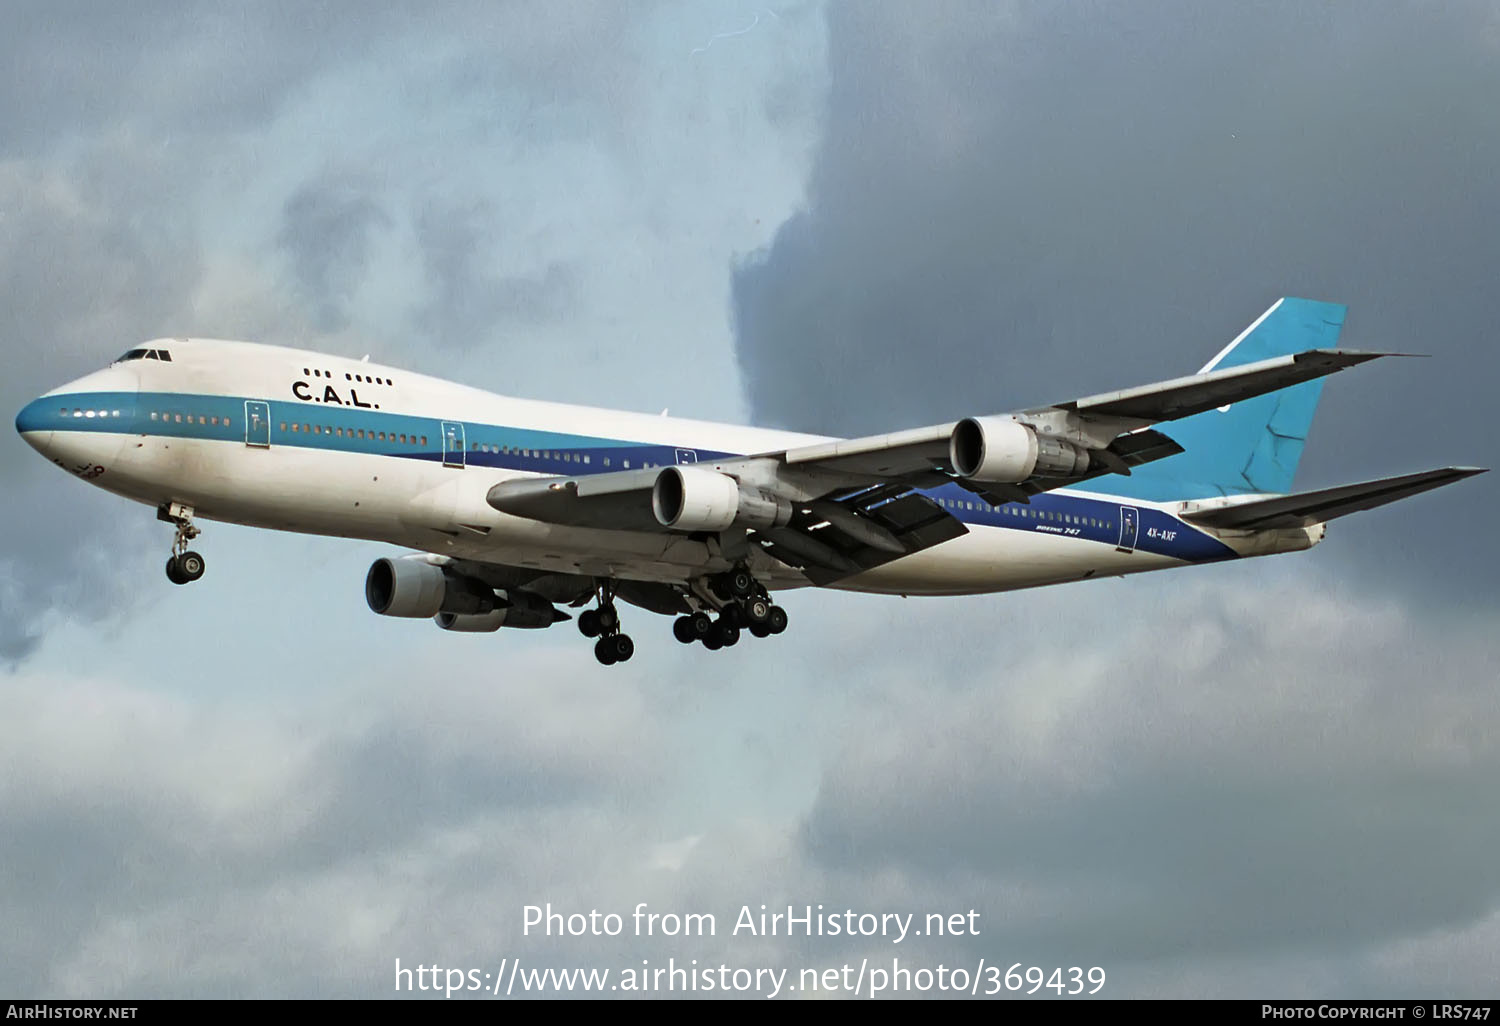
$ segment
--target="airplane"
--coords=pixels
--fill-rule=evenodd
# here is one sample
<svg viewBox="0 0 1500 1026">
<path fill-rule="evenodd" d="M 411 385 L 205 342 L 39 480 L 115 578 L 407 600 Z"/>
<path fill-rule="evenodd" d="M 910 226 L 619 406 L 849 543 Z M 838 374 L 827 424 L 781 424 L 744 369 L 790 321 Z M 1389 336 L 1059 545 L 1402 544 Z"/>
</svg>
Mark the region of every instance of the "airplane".
<svg viewBox="0 0 1500 1026">
<path fill-rule="evenodd" d="M 53 463 L 95 485 L 151 507 L 176 530 L 165 572 L 174 585 L 201 579 L 206 561 L 192 548 L 200 518 L 294 532 L 380 541 L 416 552 L 375 560 L 365 577 L 365 601 L 381 616 L 433 619 L 448 632 L 546 627 L 574 618 L 605 666 L 630 660 L 635 642 L 623 631 L 617 601 L 674 617 L 673 636 L 715 650 L 784 632 L 789 618 L 772 593 L 808 586 L 897 595 L 972 595 L 1308 549 L 1323 539 L 1328 521 L 1485 472 L 1457 466 L 1301 493 L 1289 492 L 1326 375 L 1391 354 L 1337 348 L 1345 306 L 1286 297 L 1275 303 L 1194 375 L 1085 398 L 856 439 L 844 439 L 512 398 L 368 361 L 255 343 L 194 338 L 158 338 L 24 406 L 15 420 L 20 435 Z"/>
</svg>

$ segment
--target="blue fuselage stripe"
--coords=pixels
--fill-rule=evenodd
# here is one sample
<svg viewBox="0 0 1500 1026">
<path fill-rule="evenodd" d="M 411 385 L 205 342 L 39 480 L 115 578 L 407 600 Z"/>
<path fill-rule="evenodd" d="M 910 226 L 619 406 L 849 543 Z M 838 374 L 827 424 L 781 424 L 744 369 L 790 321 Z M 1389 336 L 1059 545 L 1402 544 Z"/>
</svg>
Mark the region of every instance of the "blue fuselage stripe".
<svg viewBox="0 0 1500 1026">
<path fill-rule="evenodd" d="M 536 473 L 580 476 L 624 469 L 676 464 L 684 451 L 703 463 L 744 455 L 693 448 L 402 414 L 365 408 L 313 406 L 305 402 L 180 393 L 136 393 L 116 392 L 49 396 L 30 403 L 16 419 L 20 432 L 71 431 L 202 439 L 244 443 L 265 440 L 265 435 L 247 436 L 246 402 L 265 404 L 269 411 L 269 442 L 272 447 L 296 447 L 439 462 L 460 460 L 459 453 L 445 450 L 445 423 L 462 427 L 462 462 L 466 465 Z M 1121 510 L 1135 510 L 1137 528 L 1133 548 L 1191 562 L 1208 562 L 1236 558 L 1236 553 L 1215 538 L 1161 510 L 1060 491 L 1037 494 L 1027 503 L 990 506 L 956 483 L 921 491 L 963 523 L 1074 538 L 1112 545 L 1121 545 Z"/>
</svg>

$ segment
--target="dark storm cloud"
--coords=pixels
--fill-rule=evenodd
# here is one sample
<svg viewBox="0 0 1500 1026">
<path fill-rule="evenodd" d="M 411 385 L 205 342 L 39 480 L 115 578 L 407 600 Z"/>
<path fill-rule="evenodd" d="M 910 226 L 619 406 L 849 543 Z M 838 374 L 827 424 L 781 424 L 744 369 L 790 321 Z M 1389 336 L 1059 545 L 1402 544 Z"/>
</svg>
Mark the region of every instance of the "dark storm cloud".
<svg viewBox="0 0 1500 1026">
<path fill-rule="evenodd" d="M 805 212 L 785 224 L 771 247 L 736 270 L 733 285 L 738 355 L 756 417 L 783 426 L 855 434 L 1052 401 L 1191 372 L 1281 294 L 1350 303 L 1345 345 L 1433 353 L 1438 359 L 1365 368 L 1330 383 L 1297 485 L 1307 487 L 1454 462 L 1492 464 L 1496 451 L 1488 415 L 1500 294 L 1492 285 L 1500 257 L 1500 195 L 1493 187 L 1500 140 L 1490 98 L 1500 94 L 1500 46 L 1490 5 L 1315 5 L 1066 5 L 840 4 L 830 9 L 830 90 L 826 127 Z M 1442 531 L 1422 552 L 1446 565 L 1472 564 L 1458 549 L 1483 531 L 1495 485 L 1482 478 L 1443 494 Z M 1419 532 L 1439 501 L 1429 498 L 1354 529 L 1388 549 L 1394 531 Z M 1429 576 L 1408 547 L 1394 557 L 1405 577 Z"/>
</svg>

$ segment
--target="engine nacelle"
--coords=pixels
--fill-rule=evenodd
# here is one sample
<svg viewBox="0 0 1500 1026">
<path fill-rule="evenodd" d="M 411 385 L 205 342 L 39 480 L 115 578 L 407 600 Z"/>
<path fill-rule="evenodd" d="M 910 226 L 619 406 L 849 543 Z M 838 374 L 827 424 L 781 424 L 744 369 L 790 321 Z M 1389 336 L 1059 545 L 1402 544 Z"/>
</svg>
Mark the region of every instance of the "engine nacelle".
<svg viewBox="0 0 1500 1026">
<path fill-rule="evenodd" d="M 493 632 L 501 628 L 540 629 L 569 618 L 547 601 L 534 593 L 510 591 L 505 593 L 501 606 L 487 613 L 477 614 L 459 614 L 441 611 L 433 619 L 444 630 L 459 632 Z"/>
<path fill-rule="evenodd" d="M 666 467 L 658 476 L 652 490 L 652 508 L 657 521 L 665 527 L 686 531 L 722 531 L 733 525 L 765 528 L 785 526 L 791 520 L 794 510 L 790 500 L 761 489 L 745 487 L 731 477 L 718 472 L 689 466 Z"/>
<path fill-rule="evenodd" d="M 367 602 L 372 611 L 382 615 L 415 618 L 429 618 L 441 613 L 472 615 L 490 613 L 497 605 L 493 589 L 420 559 L 395 559 L 383 558 L 375 561 L 368 572 L 365 587 Z"/>
<path fill-rule="evenodd" d="M 1034 477 L 1076 477 L 1086 473 L 1090 461 L 1088 451 L 1058 439 L 1041 437 L 1029 426 L 1007 417 L 991 417 L 966 418 L 956 426 L 950 438 L 950 459 L 955 472 L 961 477 L 981 482 L 1017 484 Z"/>
</svg>

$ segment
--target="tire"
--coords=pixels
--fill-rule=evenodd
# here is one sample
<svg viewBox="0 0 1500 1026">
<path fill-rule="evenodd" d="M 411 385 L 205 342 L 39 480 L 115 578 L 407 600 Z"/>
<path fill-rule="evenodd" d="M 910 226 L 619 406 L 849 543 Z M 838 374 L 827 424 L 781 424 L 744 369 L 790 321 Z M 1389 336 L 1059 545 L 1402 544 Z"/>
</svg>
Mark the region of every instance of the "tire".
<svg viewBox="0 0 1500 1026">
<path fill-rule="evenodd" d="M 771 603 L 766 599 L 757 597 L 743 602 L 741 608 L 745 619 L 749 625 L 766 623 L 769 619 L 772 607 Z"/>
<path fill-rule="evenodd" d="M 614 647 L 611 638 L 600 638 L 596 643 L 594 650 L 597 661 L 606 666 L 614 664 L 617 660 Z"/>
<path fill-rule="evenodd" d="M 586 637 L 592 638 L 600 636 L 601 631 L 598 610 L 588 609 L 580 614 L 577 622 L 579 631 Z"/>
<path fill-rule="evenodd" d="M 694 640 L 702 640 L 711 634 L 713 627 L 713 621 L 707 614 L 700 612 L 689 618 L 692 626 Z"/>
<path fill-rule="evenodd" d="M 170 582 L 176 585 L 183 585 L 189 582 L 182 574 L 178 566 L 178 561 L 175 555 L 166 560 L 166 575 Z"/>
<path fill-rule="evenodd" d="M 680 616 L 673 623 L 673 634 L 676 640 L 684 644 L 690 644 L 698 639 L 693 626 L 693 618 L 689 616 Z"/>
<path fill-rule="evenodd" d="M 768 625 L 763 623 L 753 623 L 749 625 L 748 630 L 754 637 L 762 639 L 770 636 L 771 631 Z"/>
<path fill-rule="evenodd" d="M 716 625 L 716 633 L 722 647 L 733 647 L 740 639 L 740 627 L 721 619 Z"/>
<path fill-rule="evenodd" d="M 201 555 L 193 551 L 186 551 L 177 558 L 177 565 L 179 573 L 184 579 L 185 583 L 190 583 L 199 580 L 204 574 L 206 567 L 205 561 Z"/>
<path fill-rule="evenodd" d="M 704 636 L 701 640 L 704 647 L 711 651 L 717 651 L 723 647 L 723 642 L 716 630 Z"/>
<path fill-rule="evenodd" d="M 634 653 L 634 645 L 632 639 L 626 634 L 617 634 L 608 639 L 613 649 L 614 661 L 621 663 L 629 661 Z"/>
<path fill-rule="evenodd" d="M 729 603 L 720 612 L 719 621 L 738 627 L 746 626 L 743 613 L 740 607 L 737 603 Z"/>
<path fill-rule="evenodd" d="M 767 624 L 772 634 L 779 634 L 786 630 L 789 618 L 785 610 L 778 606 L 771 606 Z"/>
<path fill-rule="evenodd" d="M 748 597 L 754 592 L 756 583 L 753 575 L 745 570 L 738 570 L 730 573 L 726 582 L 730 591 L 734 597 L 743 599 Z"/>
<path fill-rule="evenodd" d="M 599 608 L 597 622 L 602 632 L 607 634 L 617 630 L 619 626 L 619 616 L 613 605 L 607 605 Z"/>
</svg>

